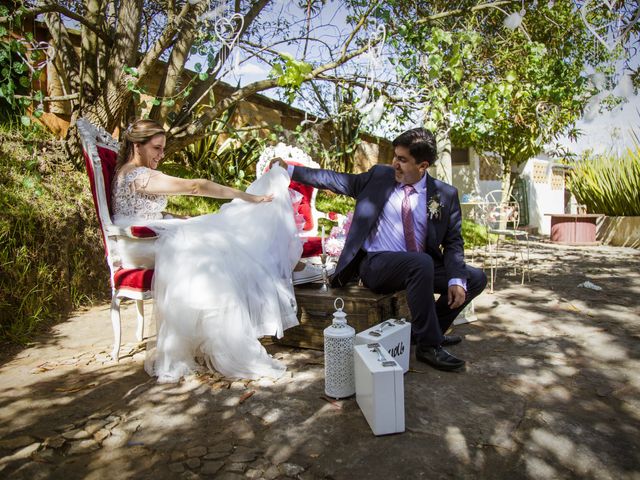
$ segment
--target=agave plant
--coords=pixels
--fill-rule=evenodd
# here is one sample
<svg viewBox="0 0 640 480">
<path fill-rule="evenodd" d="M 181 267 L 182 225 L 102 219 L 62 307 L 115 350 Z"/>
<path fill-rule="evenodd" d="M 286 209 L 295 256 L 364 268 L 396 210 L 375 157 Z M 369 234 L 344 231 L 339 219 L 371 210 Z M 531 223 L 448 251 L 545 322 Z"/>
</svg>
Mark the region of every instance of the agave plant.
<svg viewBox="0 0 640 480">
<path fill-rule="evenodd" d="M 569 188 L 575 196 L 578 203 L 586 205 L 589 213 L 598 213 L 613 216 L 640 216 L 640 146 L 637 141 L 635 147 L 627 150 L 626 154 L 618 157 L 608 156 L 587 157 L 575 163 L 569 179 Z"/>
</svg>

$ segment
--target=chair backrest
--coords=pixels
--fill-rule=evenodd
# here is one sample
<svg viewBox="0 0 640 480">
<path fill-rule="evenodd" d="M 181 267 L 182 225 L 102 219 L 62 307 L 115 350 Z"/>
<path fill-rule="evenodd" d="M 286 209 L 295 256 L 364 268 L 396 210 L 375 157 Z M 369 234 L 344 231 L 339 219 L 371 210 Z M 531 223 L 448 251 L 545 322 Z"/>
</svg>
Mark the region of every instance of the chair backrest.
<svg viewBox="0 0 640 480">
<path fill-rule="evenodd" d="M 515 230 L 519 224 L 519 204 L 514 196 L 509 196 L 508 201 L 503 201 L 503 192 L 500 190 L 495 190 L 488 192 L 485 196 L 483 219 L 485 224 L 488 228 L 496 230 L 500 229 Z"/>
<path fill-rule="evenodd" d="M 315 168 L 320 168 L 319 164 L 311 159 L 311 157 L 298 148 L 280 143 L 274 147 L 267 147 L 260 157 L 256 166 L 256 175 L 259 179 L 269 168 L 269 162 L 276 157 L 281 157 L 287 164 Z M 317 192 L 316 188 L 293 181 L 291 181 L 289 188 L 299 192 L 303 197 L 298 208 L 298 212 L 304 219 L 303 231 L 301 235 L 306 236 L 316 236 L 318 228 L 318 219 L 321 215 L 315 207 Z"/>
<path fill-rule="evenodd" d="M 112 226 L 111 213 L 111 188 L 115 170 L 119 148 L 118 142 L 107 132 L 103 128 L 94 125 L 85 119 L 81 118 L 77 122 L 78 130 L 82 144 L 84 158 L 95 207 L 103 238 L 107 262 L 111 271 L 111 279 L 113 284 L 116 254 L 116 242 L 108 236 L 108 230 Z"/>
</svg>

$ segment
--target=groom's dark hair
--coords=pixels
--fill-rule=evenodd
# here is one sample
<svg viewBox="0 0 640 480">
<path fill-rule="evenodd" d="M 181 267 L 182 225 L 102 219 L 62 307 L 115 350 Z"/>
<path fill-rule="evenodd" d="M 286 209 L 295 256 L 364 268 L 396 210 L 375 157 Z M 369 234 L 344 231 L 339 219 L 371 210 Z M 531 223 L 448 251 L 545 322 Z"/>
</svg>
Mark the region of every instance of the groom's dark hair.
<svg viewBox="0 0 640 480">
<path fill-rule="evenodd" d="M 437 156 L 437 152 L 436 139 L 432 132 L 422 127 L 418 127 L 404 132 L 394 139 L 392 143 L 393 147 L 400 146 L 407 148 L 412 156 L 413 156 L 418 164 L 426 161 L 431 165 L 435 163 Z"/>
</svg>

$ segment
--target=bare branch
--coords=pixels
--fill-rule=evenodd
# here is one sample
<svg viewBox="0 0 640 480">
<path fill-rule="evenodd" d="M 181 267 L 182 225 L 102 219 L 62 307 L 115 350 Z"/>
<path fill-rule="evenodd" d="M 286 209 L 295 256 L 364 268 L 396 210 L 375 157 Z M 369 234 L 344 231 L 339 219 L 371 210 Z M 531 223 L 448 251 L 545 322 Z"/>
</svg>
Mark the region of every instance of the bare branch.
<svg viewBox="0 0 640 480">
<path fill-rule="evenodd" d="M 355 37 L 358 31 L 361 29 L 369 15 L 378 4 L 378 2 L 372 2 L 367 10 L 361 17 L 351 33 L 345 42 L 341 52 L 341 57 L 345 56 L 349 46 Z"/>
<path fill-rule="evenodd" d="M 19 99 L 27 99 L 31 101 L 51 102 L 66 101 L 78 99 L 81 95 L 78 93 L 73 93 L 65 95 L 57 96 L 52 96 L 41 98 L 33 96 L 21 95 L 15 95 L 14 98 Z"/>
</svg>

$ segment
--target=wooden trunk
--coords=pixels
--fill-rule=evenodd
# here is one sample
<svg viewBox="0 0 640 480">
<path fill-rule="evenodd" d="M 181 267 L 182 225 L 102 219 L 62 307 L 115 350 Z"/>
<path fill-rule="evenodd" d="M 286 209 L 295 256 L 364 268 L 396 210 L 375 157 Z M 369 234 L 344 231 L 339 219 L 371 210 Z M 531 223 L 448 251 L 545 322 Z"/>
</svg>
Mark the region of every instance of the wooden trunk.
<svg viewBox="0 0 640 480">
<path fill-rule="evenodd" d="M 323 333 L 325 328 L 331 324 L 333 317 L 335 299 L 339 297 L 343 299 L 344 303 L 343 311 L 347 314 L 347 322 L 355 329 L 357 333 L 390 318 L 396 318 L 398 311 L 396 294 L 375 294 L 368 289 L 355 284 L 340 288 L 330 288 L 328 292 L 321 292 L 319 283 L 312 283 L 296 286 L 295 290 L 298 308 L 298 319 L 301 325 L 285 330 L 283 338 L 279 339 L 278 343 L 290 346 L 322 350 L 324 337 Z"/>
</svg>

